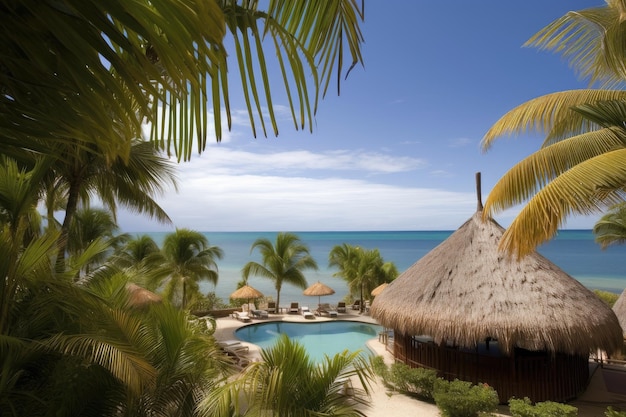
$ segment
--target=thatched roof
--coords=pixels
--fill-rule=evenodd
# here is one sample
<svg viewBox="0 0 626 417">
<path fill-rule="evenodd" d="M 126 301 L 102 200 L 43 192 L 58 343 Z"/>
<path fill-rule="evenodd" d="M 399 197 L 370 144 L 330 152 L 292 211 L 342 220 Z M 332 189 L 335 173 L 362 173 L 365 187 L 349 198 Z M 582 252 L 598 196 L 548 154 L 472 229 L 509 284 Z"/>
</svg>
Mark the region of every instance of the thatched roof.
<svg viewBox="0 0 626 417">
<path fill-rule="evenodd" d="M 613 310 L 615 313 L 621 326 L 625 338 L 626 336 L 626 288 L 618 298 L 616 302 L 613 307 Z"/>
<path fill-rule="evenodd" d="M 244 285 L 235 291 L 230 295 L 230 298 L 237 299 L 247 299 L 263 297 L 262 293 L 256 289 L 248 285 Z"/>
<path fill-rule="evenodd" d="M 335 290 L 323 283 L 319 281 L 309 287 L 303 291 L 303 295 L 310 296 L 322 296 L 335 294 Z"/>
<path fill-rule="evenodd" d="M 371 315 L 383 325 L 407 335 L 429 335 L 438 343 L 448 341 L 463 347 L 472 348 L 488 337 L 497 339 L 501 350 L 508 352 L 515 346 L 531 350 L 586 354 L 599 348 L 612 353 L 622 344 L 622 335 L 616 315 L 598 297 L 573 278 L 536 252 L 519 260 L 498 250 L 498 243 L 505 230 L 492 219 L 483 223 L 481 205 L 480 210 L 447 239 L 419 260 L 392 282 L 374 301 L 371 308 Z"/>
<path fill-rule="evenodd" d="M 139 308 L 143 308 L 152 304 L 157 304 L 162 302 L 162 297 L 148 290 L 133 283 L 129 283 L 125 286 L 129 294 L 129 298 L 127 303 L 129 307 Z"/>
</svg>

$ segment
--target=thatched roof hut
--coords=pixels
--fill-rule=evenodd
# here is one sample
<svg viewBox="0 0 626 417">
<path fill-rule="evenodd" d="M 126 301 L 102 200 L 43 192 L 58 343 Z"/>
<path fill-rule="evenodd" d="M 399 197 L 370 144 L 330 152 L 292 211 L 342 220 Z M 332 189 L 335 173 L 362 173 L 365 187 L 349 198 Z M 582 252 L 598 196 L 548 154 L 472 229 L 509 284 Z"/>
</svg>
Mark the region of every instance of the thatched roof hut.
<svg viewBox="0 0 626 417">
<path fill-rule="evenodd" d="M 516 346 L 531 350 L 586 354 L 597 349 L 612 352 L 621 345 L 621 332 L 615 314 L 592 292 L 537 252 L 518 260 L 498 250 L 498 245 L 504 229 L 493 220 L 482 221 L 482 212 L 478 211 L 451 236 L 414 264 L 391 283 L 373 302 L 370 313 L 383 325 L 406 334 L 432 336 L 436 342 L 449 341 L 456 345 L 470 348 L 489 337 L 498 340 L 501 350 L 508 352 Z"/>
<path fill-rule="evenodd" d="M 616 315 L 621 326 L 624 337 L 626 338 L 626 288 L 621 294 L 614 305 L 613 310 Z"/>
<path fill-rule="evenodd" d="M 622 332 L 615 313 L 592 292 L 537 252 L 519 259 L 498 250 L 504 229 L 492 219 L 484 221 L 478 184 L 478 210 L 470 219 L 443 242 L 402 273 L 374 299 L 370 312 L 379 323 L 394 330 L 394 355 L 396 360 L 415 366 L 432 368 L 448 379 L 457 378 L 477 383 L 485 382 L 495 387 L 503 404 L 512 396 L 520 398 L 527 396 L 534 401 L 564 401 L 578 396 L 588 382 L 588 360 L 590 352 L 602 350 L 612 354 L 622 346 Z"/>
</svg>

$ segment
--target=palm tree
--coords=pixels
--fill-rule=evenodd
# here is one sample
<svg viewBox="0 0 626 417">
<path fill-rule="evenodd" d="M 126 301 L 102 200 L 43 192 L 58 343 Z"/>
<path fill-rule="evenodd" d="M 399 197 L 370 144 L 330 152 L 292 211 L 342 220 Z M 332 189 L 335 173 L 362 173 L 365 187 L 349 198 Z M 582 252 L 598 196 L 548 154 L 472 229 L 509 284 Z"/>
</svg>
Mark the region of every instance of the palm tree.
<svg viewBox="0 0 626 417">
<path fill-rule="evenodd" d="M 626 243 L 626 202 L 622 202 L 614 206 L 594 225 L 593 232 L 595 236 L 595 241 L 604 249 L 613 244 L 622 244 Z"/>
<path fill-rule="evenodd" d="M 250 275 L 256 275 L 271 279 L 274 283 L 277 292 L 276 305 L 280 306 L 280 293 L 283 283 L 288 283 L 303 289 L 307 288 L 307 281 L 302 271 L 310 269 L 317 270 L 318 266 L 314 258 L 310 255 L 308 246 L 303 243 L 296 234 L 281 232 L 277 234 L 275 244 L 268 239 L 262 238 L 255 240 L 251 247 L 251 254 L 256 248 L 260 252 L 262 259 L 261 263 L 253 261 L 248 262 L 242 270 L 243 279 L 247 281 Z"/>
<path fill-rule="evenodd" d="M 201 295 L 199 288 L 199 282 L 205 279 L 216 285 L 218 279 L 218 274 L 216 260 L 221 259 L 223 255 L 222 249 L 216 246 L 210 246 L 207 238 L 201 233 L 187 229 L 176 229 L 176 231 L 167 235 L 164 240 L 162 251 L 165 260 L 159 268 L 159 272 L 164 279 L 160 279 L 160 285 L 165 281 L 164 294 L 170 300 L 179 299 L 183 310 L 188 304 Z"/>
<path fill-rule="evenodd" d="M 112 161 L 106 159 L 103 153 L 94 148 L 90 150 L 71 146 L 64 146 L 62 159 L 51 158 L 55 176 L 67 185 L 67 202 L 64 219 L 62 223 L 57 264 L 60 271 L 66 249 L 67 235 L 80 201 L 87 205 L 92 194 L 98 196 L 106 208 L 110 210 L 114 220 L 118 203 L 141 213 L 147 214 L 163 222 L 170 222 L 169 218 L 153 197 L 166 191 L 169 185 L 176 187 L 175 165 L 166 158 L 160 155 L 151 143 L 143 141 L 133 141 L 127 159 L 117 158 Z"/>
<path fill-rule="evenodd" d="M 345 244 L 333 247 L 329 254 L 329 267 L 338 267 L 339 271 L 333 275 L 343 278 L 348 284 L 351 294 L 358 294 L 360 302 L 360 312 L 364 312 L 364 299 L 363 294 L 369 294 L 376 287 L 386 282 L 390 282 L 398 276 L 398 272 L 396 266 L 391 262 L 385 262 L 378 249 L 366 250 L 357 246 L 353 246 Z"/>
<path fill-rule="evenodd" d="M 104 239 L 112 252 L 125 241 L 129 239 L 129 235 L 125 234 L 118 234 L 119 228 L 113 217 L 109 211 L 103 209 L 86 207 L 77 211 L 72 224 L 68 241 L 68 254 L 76 256 L 82 253 L 94 242 L 99 239 Z M 96 257 L 89 260 L 82 272 L 89 274 L 90 268 L 101 265 L 112 254 L 108 252 L 103 252 Z"/>
<path fill-rule="evenodd" d="M 491 191 L 484 207 L 485 216 L 528 201 L 502 237 L 501 246 L 510 253 L 522 256 L 530 252 L 539 244 L 551 238 L 569 215 L 574 213 L 585 214 L 600 212 L 623 200 L 623 187 L 626 182 L 626 129 L 622 126 L 626 116 L 626 91 L 611 89 L 585 89 L 548 94 L 525 103 L 508 112 L 490 128 L 483 139 L 483 148 L 488 149 L 497 138 L 506 135 L 522 133 L 532 129 L 548 134 L 540 150 L 520 162 L 502 177 Z M 610 1 L 606 6 L 569 13 L 538 32 L 527 44 L 555 50 L 568 57 L 580 73 L 594 81 L 603 81 L 605 86 L 613 86 L 626 80 L 624 34 L 620 28 L 624 7 L 622 3 Z"/>
<path fill-rule="evenodd" d="M 366 415 L 358 408 L 368 404 L 369 389 L 374 376 L 372 368 L 360 352 L 345 352 L 325 359 L 323 363 L 317 364 L 310 360 L 303 346 L 283 335 L 274 346 L 262 351 L 262 361 L 251 364 L 233 381 L 213 391 L 201 405 L 201 416 L 263 415 L 292 417 L 309 415 L 362 416 Z M 361 382 L 361 386 L 346 390 L 349 379 Z"/>
<path fill-rule="evenodd" d="M 24 148 L 51 154 L 54 143 L 85 145 L 96 143 L 107 159 L 113 160 L 125 152 L 129 138 L 142 137 L 142 122 L 148 120 L 154 125 L 153 138 L 161 146 L 185 159 L 190 158 L 194 142 L 199 153 L 205 148 L 208 134 L 212 131 L 207 119 L 212 116 L 217 140 L 221 139 L 222 111 L 226 112 L 226 124 L 230 129 L 229 72 L 227 57 L 235 59 L 243 89 L 250 119 L 258 118 L 265 134 L 267 121 L 275 135 L 278 131 L 270 89 L 268 62 L 273 57 L 280 69 L 295 128 L 313 127 L 312 117 L 319 99 L 335 74 L 338 91 L 345 61 L 350 63 L 347 73 L 362 60 L 360 46 L 363 41 L 359 25 L 363 18 L 364 5 L 354 0 L 340 0 L 332 2 L 270 1 L 266 10 L 259 9 L 259 2 L 155 0 L 149 2 L 44 0 L 5 8 L 0 36 L 4 41 L 0 86 L 4 99 L 0 101 L 1 148 L 18 155 Z"/>
</svg>

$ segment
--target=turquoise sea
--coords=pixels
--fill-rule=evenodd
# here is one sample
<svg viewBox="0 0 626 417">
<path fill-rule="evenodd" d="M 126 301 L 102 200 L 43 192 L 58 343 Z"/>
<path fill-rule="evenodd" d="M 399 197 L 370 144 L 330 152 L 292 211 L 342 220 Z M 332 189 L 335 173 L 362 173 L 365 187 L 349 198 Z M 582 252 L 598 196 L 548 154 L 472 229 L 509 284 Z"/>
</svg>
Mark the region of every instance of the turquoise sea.
<svg viewBox="0 0 626 417">
<path fill-rule="evenodd" d="M 322 302 L 335 303 L 343 298 L 348 292 L 345 282 L 339 278 L 332 276 L 337 270 L 328 268 L 328 254 L 333 247 L 345 243 L 369 249 L 378 248 L 385 261 L 393 261 L 401 273 L 449 236 L 454 231 L 390 231 L 356 232 L 295 232 L 304 243 L 308 245 L 311 253 L 318 263 L 319 270 L 306 272 L 308 283 L 312 284 L 319 280 L 335 290 L 335 295 L 322 297 Z M 615 246 L 602 250 L 595 242 L 591 230 L 564 230 L 559 232 L 556 238 L 538 248 L 539 252 L 590 289 L 598 289 L 620 293 L 626 288 L 626 246 Z M 237 289 L 237 282 L 241 280 L 241 269 L 249 260 L 260 261 L 257 251 L 250 253 L 251 244 L 258 238 L 263 237 L 275 241 L 276 232 L 205 232 L 210 244 L 221 247 L 224 252 L 224 258 L 218 262 L 219 280 L 217 285 L 205 283 L 201 284 L 203 292 L 215 292 L 217 296 L 227 300 L 230 294 Z M 281 289 L 280 304 L 287 305 L 292 301 L 296 301 L 303 305 L 317 305 L 317 297 L 305 297 L 300 289 L 285 283 Z M 276 292 L 271 281 L 260 277 L 250 277 L 248 284 L 276 300 Z M 148 233 L 160 245 L 166 233 Z"/>
</svg>

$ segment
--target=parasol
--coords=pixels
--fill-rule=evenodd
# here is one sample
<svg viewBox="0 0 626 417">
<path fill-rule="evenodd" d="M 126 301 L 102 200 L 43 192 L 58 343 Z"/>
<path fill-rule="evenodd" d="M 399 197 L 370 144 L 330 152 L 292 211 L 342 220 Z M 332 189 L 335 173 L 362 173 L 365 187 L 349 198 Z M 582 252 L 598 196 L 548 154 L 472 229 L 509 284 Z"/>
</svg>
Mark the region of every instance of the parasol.
<svg viewBox="0 0 626 417">
<path fill-rule="evenodd" d="M 331 295 L 336 292 L 331 288 L 319 281 L 314 284 L 310 286 L 305 290 L 304 289 L 303 295 L 310 296 L 318 296 L 318 304 L 320 304 L 320 296 Z"/>
<path fill-rule="evenodd" d="M 374 296 L 374 297 L 379 295 L 388 285 L 388 283 L 383 283 L 375 288 L 371 291 L 371 295 Z"/>
<path fill-rule="evenodd" d="M 256 298 L 263 297 L 262 293 L 254 288 L 248 285 L 244 285 L 231 294 L 229 298 L 238 299 L 247 299 L 247 303 L 249 304 L 249 300 Z"/>
</svg>

